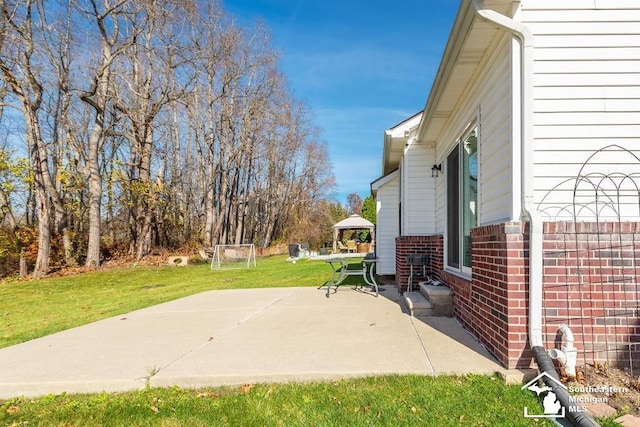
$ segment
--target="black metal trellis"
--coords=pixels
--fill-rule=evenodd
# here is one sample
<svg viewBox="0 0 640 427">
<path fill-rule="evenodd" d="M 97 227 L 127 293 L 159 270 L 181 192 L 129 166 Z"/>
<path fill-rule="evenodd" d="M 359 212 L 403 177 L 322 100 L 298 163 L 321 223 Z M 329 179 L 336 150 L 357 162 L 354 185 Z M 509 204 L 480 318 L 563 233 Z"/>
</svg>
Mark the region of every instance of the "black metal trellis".
<svg viewBox="0 0 640 427">
<path fill-rule="evenodd" d="M 546 286 L 545 290 L 556 286 L 562 295 L 568 295 L 563 307 L 545 308 L 544 316 L 546 325 L 565 323 L 571 325 L 578 339 L 584 346 L 581 350 L 584 366 L 592 360 L 625 367 L 633 376 L 634 364 L 640 362 L 640 288 L 638 282 L 640 263 L 640 159 L 636 154 L 617 145 L 610 145 L 594 152 L 581 167 L 576 177 L 564 181 L 557 185 L 542 198 L 538 208 L 548 221 L 563 224 L 555 228 L 555 239 L 560 240 L 559 246 L 544 251 L 543 258 L 550 263 L 564 268 L 562 283 Z M 612 158 L 619 161 L 612 164 Z M 572 299 L 576 294 L 578 301 Z"/>
</svg>

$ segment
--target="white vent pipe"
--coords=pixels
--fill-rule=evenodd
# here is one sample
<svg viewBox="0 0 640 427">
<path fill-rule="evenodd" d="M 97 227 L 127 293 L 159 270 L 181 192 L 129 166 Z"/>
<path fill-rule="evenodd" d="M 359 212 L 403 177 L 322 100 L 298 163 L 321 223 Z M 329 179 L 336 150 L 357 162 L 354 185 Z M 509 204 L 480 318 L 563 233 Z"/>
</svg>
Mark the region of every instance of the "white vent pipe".
<svg viewBox="0 0 640 427">
<path fill-rule="evenodd" d="M 551 358 L 558 361 L 565 369 L 566 375 L 571 378 L 576 378 L 577 349 L 573 346 L 574 338 L 572 331 L 565 323 L 559 326 L 558 332 L 562 335 L 561 350 L 557 349 L 552 349 L 548 352 Z"/>
</svg>

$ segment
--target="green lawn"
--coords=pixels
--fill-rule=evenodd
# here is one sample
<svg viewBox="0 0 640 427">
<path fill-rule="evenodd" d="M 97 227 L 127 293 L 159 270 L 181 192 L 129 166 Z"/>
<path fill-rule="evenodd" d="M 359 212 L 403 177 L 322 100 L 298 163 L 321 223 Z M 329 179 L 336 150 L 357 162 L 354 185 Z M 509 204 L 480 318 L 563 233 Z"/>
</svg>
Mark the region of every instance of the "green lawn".
<svg viewBox="0 0 640 427">
<path fill-rule="evenodd" d="M 240 426 L 353 426 L 387 425 L 392 426 L 434 425 L 487 426 L 549 425 L 543 422 L 523 418 L 523 407 L 542 410 L 534 394 L 522 392 L 519 386 L 507 386 L 495 377 L 477 376 L 446 376 L 436 377 L 407 375 L 297 384 L 263 384 L 193 390 L 174 388 L 144 390 L 126 393 L 105 393 L 90 395 L 51 395 L 36 399 L 20 398 L 0 401 L 0 426 L 79 426 L 204 426 L 217 425 Z M 320 286 L 332 273 L 323 261 L 301 261 L 293 264 L 280 257 L 258 258 L 258 267 L 252 269 L 211 271 L 208 265 L 192 265 L 185 267 L 137 267 L 110 269 L 70 276 L 35 280 L 10 280 L 0 283 L 1 316 L 0 321 L 0 348 L 62 330 L 207 290 L 267 287 Z"/>
<path fill-rule="evenodd" d="M 239 387 L 211 388 L 194 390 L 177 388 L 153 389 L 118 394 L 108 393 L 89 395 L 65 395 L 49 396 L 38 399 L 14 399 L 0 403 L 0 424 L 15 426 L 260 426 L 519 426 L 551 425 L 543 421 L 523 418 L 523 408 L 528 407 L 531 413 L 542 408 L 532 393 L 525 393 L 517 386 L 506 387 L 499 378 L 483 376 L 443 376 L 439 377 L 406 375 L 408 376 L 387 376 L 327 382 L 247 385 Z"/>
</svg>

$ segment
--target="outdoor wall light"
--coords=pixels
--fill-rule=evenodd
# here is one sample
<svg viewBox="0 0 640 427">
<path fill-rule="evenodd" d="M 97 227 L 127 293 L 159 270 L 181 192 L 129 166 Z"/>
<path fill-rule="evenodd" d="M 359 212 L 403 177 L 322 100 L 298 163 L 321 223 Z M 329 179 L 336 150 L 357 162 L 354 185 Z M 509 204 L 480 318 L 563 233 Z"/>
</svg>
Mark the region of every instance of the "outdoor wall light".
<svg viewBox="0 0 640 427">
<path fill-rule="evenodd" d="M 439 176 L 439 172 L 443 171 L 442 170 L 442 164 L 434 164 L 431 169 L 433 178 L 437 178 Z"/>
</svg>

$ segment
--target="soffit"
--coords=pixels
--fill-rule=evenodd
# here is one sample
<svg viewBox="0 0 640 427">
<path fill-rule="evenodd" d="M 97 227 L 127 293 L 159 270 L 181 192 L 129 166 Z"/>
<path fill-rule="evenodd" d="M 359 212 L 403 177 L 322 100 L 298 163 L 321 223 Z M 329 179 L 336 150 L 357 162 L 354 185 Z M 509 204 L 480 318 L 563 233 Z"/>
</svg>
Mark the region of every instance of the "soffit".
<svg viewBox="0 0 640 427">
<path fill-rule="evenodd" d="M 495 24 L 482 21 L 476 14 L 470 0 L 464 0 L 459 11 L 437 74 L 426 104 L 422 122 L 419 126 L 417 140 L 425 142 L 435 142 L 470 88 L 478 76 L 478 70 L 484 59 L 489 56 L 497 38 L 502 36 L 502 31 Z M 510 13 L 512 6 L 512 1 L 485 1 L 485 7 L 506 15 Z"/>
<path fill-rule="evenodd" d="M 390 129 L 385 131 L 384 140 L 382 174 L 386 175 L 397 168 L 404 152 L 404 148 L 410 137 L 414 135 L 422 117 L 422 111 L 416 114 Z"/>
</svg>

